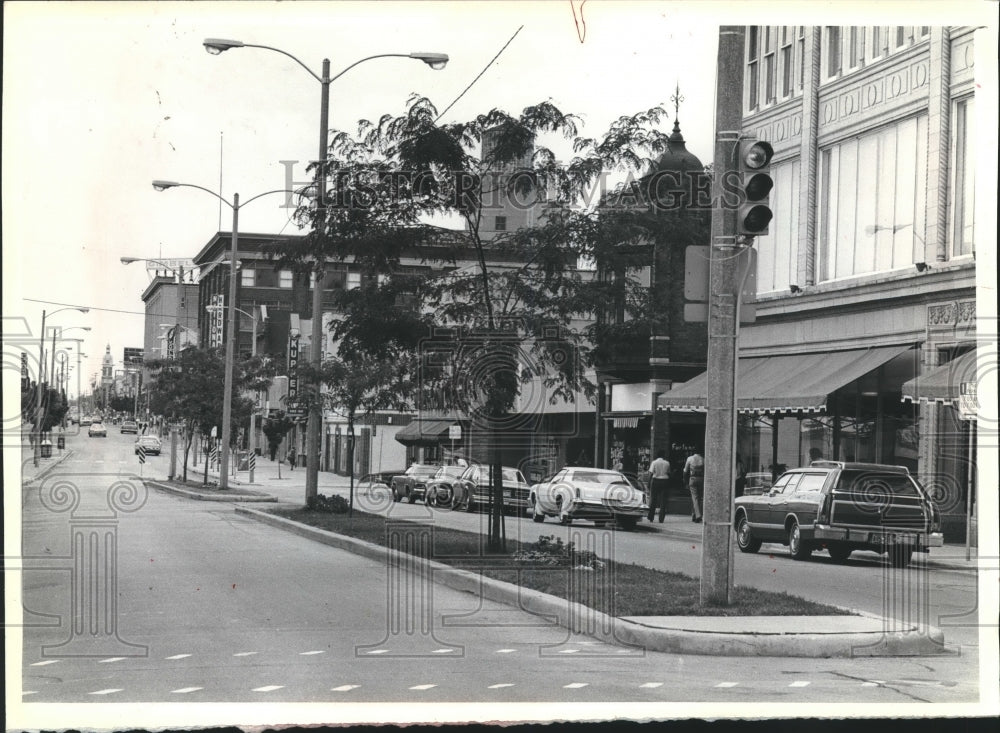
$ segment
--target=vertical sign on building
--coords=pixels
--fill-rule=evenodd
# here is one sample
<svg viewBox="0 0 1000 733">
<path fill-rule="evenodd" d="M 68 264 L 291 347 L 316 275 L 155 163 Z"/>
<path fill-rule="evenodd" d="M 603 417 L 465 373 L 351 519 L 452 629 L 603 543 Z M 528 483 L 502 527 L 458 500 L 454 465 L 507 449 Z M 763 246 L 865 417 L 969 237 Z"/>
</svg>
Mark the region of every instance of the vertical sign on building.
<svg viewBox="0 0 1000 733">
<path fill-rule="evenodd" d="M 222 346 L 222 338 L 224 323 L 224 298 L 220 293 L 211 297 L 211 312 L 210 331 L 209 346 L 213 348 Z"/>
<path fill-rule="evenodd" d="M 22 351 L 21 356 L 21 388 L 22 392 L 27 390 L 30 386 L 27 358 L 27 353 Z"/>
<path fill-rule="evenodd" d="M 299 414 L 299 409 L 296 404 L 297 398 L 297 384 L 298 380 L 297 369 L 299 354 L 299 336 L 290 336 L 288 347 L 288 386 L 287 405 L 289 414 Z"/>
</svg>

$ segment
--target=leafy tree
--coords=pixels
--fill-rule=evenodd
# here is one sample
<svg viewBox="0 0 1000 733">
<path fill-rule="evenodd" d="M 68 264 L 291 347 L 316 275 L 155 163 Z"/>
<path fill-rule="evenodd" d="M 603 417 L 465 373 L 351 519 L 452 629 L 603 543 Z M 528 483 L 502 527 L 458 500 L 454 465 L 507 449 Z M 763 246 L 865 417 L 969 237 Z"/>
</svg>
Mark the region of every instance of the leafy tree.
<svg viewBox="0 0 1000 733">
<path fill-rule="evenodd" d="M 65 394 L 43 383 L 41 411 L 41 424 L 40 429 L 42 433 L 47 433 L 62 422 L 69 409 L 68 401 Z M 22 420 L 30 423 L 34 426 L 37 416 L 36 409 L 38 394 L 37 383 L 32 382 L 28 389 L 21 391 L 21 410 Z M 32 426 L 31 441 L 35 439 L 34 428 Z"/>
<path fill-rule="evenodd" d="M 207 434 L 222 422 L 225 375 L 225 362 L 223 349 L 192 348 L 184 349 L 175 360 L 153 360 L 148 363 L 153 379 L 150 389 L 150 410 L 182 425 L 184 438 L 184 459 L 183 480 L 187 481 L 187 462 L 195 431 Z M 247 359 L 234 363 L 233 390 L 231 401 L 231 417 L 233 426 L 249 416 L 254 402 L 240 393 L 248 390 L 255 391 L 268 388 L 271 376 L 270 367 L 260 359 Z M 231 439 L 235 445 L 236 434 L 234 430 Z"/>
<path fill-rule="evenodd" d="M 417 354 L 425 365 L 435 348 L 450 352 L 449 365 L 420 371 L 421 379 L 445 404 L 463 409 L 489 437 L 494 480 L 491 492 L 489 548 L 503 548 L 502 487 L 497 437 L 506 416 L 513 410 L 522 384 L 528 379 L 541 378 L 553 400 L 595 391 L 586 374 L 602 341 L 615 334 L 616 319 L 603 317 L 610 307 L 649 320 L 650 296 L 633 275 L 636 267 L 649 265 L 651 246 L 660 232 L 648 199 L 631 195 L 637 183 L 630 176 L 648 167 L 651 156 L 664 150 L 668 137 L 656 128 L 666 113 L 659 107 L 620 118 L 599 138 L 579 138 L 576 118 L 547 101 L 527 108 L 515 116 L 497 108 L 463 123 L 438 124 L 438 111 L 427 98 L 413 96 L 401 116 L 384 115 L 376 122 L 360 121 L 357 136 L 337 131 L 320 173 L 328 178 L 331 196 L 321 213 L 316 207 L 299 209 L 301 221 L 314 224 L 312 233 L 279 254 L 283 265 L 305 267 L 309 262 L 352 261 L 375 281 L 341 297 L 337 305 L 346 315 L 331 328 L 344 350 L 373 357 L 406 352 Z M 498 196 L 537 208 L 536 223 L 513 231 L 494 232 L 483 224 Z M 605 196 L 597 207 L 593 192 L 611 170 L 630 175 L 613 206 Z M 446 266 L 421 278 L 401 271 L 400 258 L 413 253 Z M 563 165 L 550 148 L 537 144 L 543 135 L 572 139 L 573 158 Z M 420 345 L 430 325 L 448 329 L 435 346 Z M 446 230 L 426 223 L 458 217 L 462 230 Z M 473 384 L 462 376 L 471 372 L 478 376 Z M 595 269 L 577 267 L 583 261 L 593 262 Z"/>
</svg>

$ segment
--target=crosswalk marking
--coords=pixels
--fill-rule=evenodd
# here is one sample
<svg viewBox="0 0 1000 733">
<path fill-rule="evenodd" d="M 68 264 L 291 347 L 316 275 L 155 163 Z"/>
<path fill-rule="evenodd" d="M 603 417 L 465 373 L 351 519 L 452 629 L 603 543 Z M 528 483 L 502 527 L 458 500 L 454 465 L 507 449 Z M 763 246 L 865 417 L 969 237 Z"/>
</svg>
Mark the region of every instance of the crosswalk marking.
<svg viewBox="0 0 1000 733">
<path fill-rule="evenodd" d="M 588 686 L 590 683 L 581 683 L 571 683 L 563 686 L 564 689 L 577 689 Z"/>
<path fill-rule="evenodd" d="M 257 688 L 255 688 L 251 691 L 258 692 L 268 692 L 280 689 L 284 687 L 283 685 L 268 685 Z"/>
<path fill-rule="evenodd" d="M 809 685 L 811 683 L 808 681 L 794 681 L 788 686 L 791 687 L 804 687 Z"/>
<path fill-rule="evenodd" d="M 123 691 L 123 688 L 110 688 L 87 693 L 93 695 L 105 695 Z"/>
<path fill-rule="evenodd" d="M 61 660 L 46 660 L 44 661 L 36 662 L 31 664 L 30 666 L 44 666 L 57 663 Z"/>
<path fill-rule="evenodd" d="M 498 689 L 512 687 L 515 685 L 512 683 L 497 683 L 488 687 L 488 689 Z"/>
<path fill-rule="evenodd" d="M 100 659 L 98 663 L 111 663 L 119 661 L 120 661 L 126 658 L 123 657 L 111 657 L 113 658 L 109 658 L 101 660 Z"/>
<path fill-rule="evenodd" d="M 202 687 L 187 687 L 183 688 L 176 689 L 171 691 L 172 694 L 185 694 L 189 693 L 203 689 Z"/>
<path fill-rule="evenodd" d="M 176 660 L 186 658 L 192 656 L 191 654 L 184 653 L 186 654 L 178 654 L 166 657 L 165 660 Z"/>
<path fill-rule="evenodd" d="M 501 654 L 509 653 L 513 653 L 517 650 L 513 649 L 500 649 L 495 653 L 503 653 Z"/>
<path fill-rule="evenodd" d="M 30 695 L 37 694 L 37 691 L 22 691 L 22 695 Z"/>
<path fill-rule="evenodd" d="M 641 685 L 640 684 L 640 688 L 657 688 L 662 686 L 664 684 L 661 682 L 648 682 Z"/>
<path fill-rule="evenodd" d="M 560 650 L 559 654 L 570 654 L 579 652 L 579 650 L 577 649 L 566 649 L 564 650 Z"/>
<path fill-rule="evenodd" d="M 735 682 L 721 682 L 714 686 L 720 688 L 729 688 L 733 687 L 738 686 L 739 683 Z"/>
<path fill-rule="evenodd" d="M 299 654 L 303 656 L 312 655 L 317 655 L 325 653 L 323 650 L 314 650 L 310 651 L 302 652 Z"/>
<path fill-rule="evenodd" d="M 456 650 L 450 648 L 442 648 L 440 649 L 436 649 L 431 653 L 440 654 L 450 653 Z"/>
<path fill-rule="evenodd" d="M 437 686 L 436 684 L 423 684 L 419 685 L 413 686 L 408 689 L 422 691 L 427 690 L 433 688 Z"/>
<path fill-rule="evenodd" d="M 353 685 L 347 684 L 349 685 L 342 685 L 337 687 L 331 688 L 331 691 L 346 692 L 360 687 L 360 685 Z"/>
<path fill-rule="evenodd" d="M 241 657 L 255 655 L 258 653 L 254 651 L 249 651 L 251 652 L 246 652 L 234 653 L 233 656 L 236 657 Z"/>
<path fill-rule="evenodd" d="M 366 654 L 372 655 L 383 654 L 387 653 L 390 651 L 387 649 L 376 649 L 378 650 L 374 650 L 366 652 Z"/>
</svg>

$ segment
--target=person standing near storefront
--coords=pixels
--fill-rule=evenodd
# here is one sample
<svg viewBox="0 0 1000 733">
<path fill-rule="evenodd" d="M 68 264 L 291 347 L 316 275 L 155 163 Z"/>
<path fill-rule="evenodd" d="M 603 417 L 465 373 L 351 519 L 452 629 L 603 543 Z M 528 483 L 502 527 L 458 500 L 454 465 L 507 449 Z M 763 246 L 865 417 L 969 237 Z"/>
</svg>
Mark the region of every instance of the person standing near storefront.
<svg viewBox="0 0 1000 733">
<path fill-rule="evenodd" d="M 659 509 L 659 522 L 663 523 L 665 518 L 667 501 L 668 483 L 670 472 L 670 466 L 665 457 L 664 451 L 659 451 L 656 458 L 650 463 L 650 494 L 649 509 L 647 517 L 649 521 L 653 521 L 658 506 Z"/>
<path fill-rule="evenodd" d="M 702 509 L 704 478 L 704 458 L 696 451 L 687 458 L 683 470 L 684 481 L 689 490 L 692 501 L 692 521 L 698 523 L 702 522 Z"/>
</svg>

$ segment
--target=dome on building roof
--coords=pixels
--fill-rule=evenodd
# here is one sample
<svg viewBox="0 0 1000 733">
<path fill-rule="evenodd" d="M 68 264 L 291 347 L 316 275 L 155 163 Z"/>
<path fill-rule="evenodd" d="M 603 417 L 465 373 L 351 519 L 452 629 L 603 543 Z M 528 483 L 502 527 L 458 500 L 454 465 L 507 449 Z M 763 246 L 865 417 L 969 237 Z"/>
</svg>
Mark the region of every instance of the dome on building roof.
<svg viewBox="0 0 1000 733">
<path fill-rule="evenodd" d="M 650 173 L 669 171 L 681 173 L 700 173 L 704 172 L 704 166 L 698 157 L 687 150 L 685 141 L 681 132 L 678 119 L 675 117 L 673 132 L 668 139 L 667 149 L 657 160 Z"/>
</svg>

